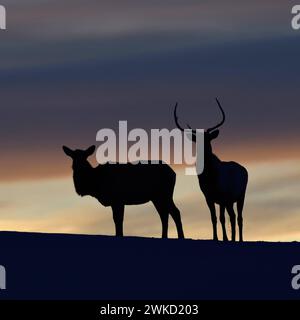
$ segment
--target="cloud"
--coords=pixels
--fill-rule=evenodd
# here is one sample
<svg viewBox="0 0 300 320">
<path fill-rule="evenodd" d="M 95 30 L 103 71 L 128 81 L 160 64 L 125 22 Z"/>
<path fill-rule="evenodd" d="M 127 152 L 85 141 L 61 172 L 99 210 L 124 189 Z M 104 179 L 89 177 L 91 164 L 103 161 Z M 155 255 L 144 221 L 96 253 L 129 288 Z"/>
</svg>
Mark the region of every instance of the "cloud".
<svg viewBox="0 0 300 320">
<path fill-rule="evenodd" d="M 224 3 L 220 1 L 202 2 L 192 0 L 184 1 L 104 1 L 54 0 L 36 1 L 32 0 L 16 1 L 1 1 L 9 8 L 9 29 L 1 35 L 0 84 L 2 88 L 1 99 L 0 142 L 4 151 L 0 158 L 0 180 L 30 179 L 62 176 L 66 174 L 68 166 L 61 154 L 61 145 L 65 143 L 75 147 L 87 146 L 95 142 L 96 132 L 102 127 L 116 128 L 119 119 L 127 119 L 130 127 L 153 128 L 173 128 L 172 107 L 179 100 L 181 120 L 197 127 L 206 127 L 215 122 L 219 115 L 214 100 L 215 95 L 220 98 L 226 110 L 227 118 L 215 147 L 226 157 L 238 158 L 245 162 L 270 158 L 299 158 L 299 110 L 297 106 L 299 81 L 296 67 L 300 51 L 299 39 L 288 23 L 290 2 L 268 0 L 239 4 L 234 1 Z"/>
<path fill-rule="evenodd" d="M 202 48 L 211 43 L 227 43 L 269 38 L 286 36 L 293 34 L 290 26 L 286 24 L 287 17 L 285 13 L 290 11 L 291 6 L 288 1 L 284 2 L 267 0 L 261 1 L 253 1 L 246 4 L 233 1 L 221 2 L 223 1 L 201 2 L 192 0 L 154 1 L 118 0 L 112 1 L 83 0 L 20 1 L 2 0 L 9 10 L 9 28 L 4 37 L 5 44 L 1 49 L 1 58 L 0 66 L 5 69 L 12 69 L 45 65 L 53 65 L 70 61 L 80 62 L 84 59 L 90 60 L 95 58 L 100 54 L 106 57 L 117 57 L 121 58 L 136 53 L 140 54 L 166 52 L 173 50 L 183 50 L 195 47 Z M 22 46 L 22 50 L 16 49 Z"/>
<path fill-rule="evenodd" d="M 253 32 L 263 25 L 266 31 L 274 29 L 283 19 L 282 11 L 290 7 L 289 2 L 273 1 L 269 0 L 261 1 L 253 1 L 246 4 L 240 4 L 230 0 L 225 3 L 221 1 L 203 2 L 192 0 L 183 1 L 177 0 L 158 1 L 134 0 L 117 0 L 113 2 L 105 0 L 90 0 L 86 1 L 76 0 L 60 0 L 43 1 L 21 0 L 17 1 L 3 0 L 3 4 L 9 6 L 13 14 L 11 18 L 11 27 L 12 31 L 22 26 L 21 34 L 33 37 L 42 33 L 59 37 L 63 35 L 70 36 L 74 35 L 97 36 L 108 36 L 131 33 L 170 30 L 168 31 L 188 30 L 220 32 L 224 33 L 235 30 L 235 32 L 245 34 Z M 249 29 L 249 23 L 254 25 Z"/>
<path fill-rule="evenodd" d="M 214 143 L 214 150 L 224 160 L 236 160 L 247 164 L 250 172 L 248 199 L 245 211 L 246 239 L 278 240 L 299 239 L 299 174 L 299 121 L 298 94 L 299 80 L 297 68 L 300 50 L 297 34 L 290 28 L 290 9 L 293 1 L 265 0 L 239 4 L 235 1 L 188 1 L 170 0 L 163 1 L 129 0 L 105 1 L 87 0 L 1 0 L 8 10 L 8 30 L 1 34 L 0 84 L 2 89 L 1 100 L 0 139 L 2 152 L 0 159 L 0 218 L 2 229 L 14 230 L 114 234 L 111 214 L 91 199 L 77 197 L 71 183 L 70 164 L 61 151 L 62 143 L 75 147 L 85 147 L 95 142 L 96 131 L 104 127 L 116 128 L 118 119 L 127 119 L 131 128 L 174 128 L 172 110 L 175 101 L 179 101 L 181 120 L 199 128 L 214 124 L 219 116 L 214 100 L 217 95 L 224 105 L 227 117 L 219 138 Z M 211 238 L 210 216 L 196 180 L 179 174 L 176 201 L 181 210 L 188 237 Z M 160 219 L 151 205 L 127 208 L 126 233 L 132 235 L 160 236 Z M 170 235 L 175 236 L 176 232 L 171 222 Z"/>
</svg>

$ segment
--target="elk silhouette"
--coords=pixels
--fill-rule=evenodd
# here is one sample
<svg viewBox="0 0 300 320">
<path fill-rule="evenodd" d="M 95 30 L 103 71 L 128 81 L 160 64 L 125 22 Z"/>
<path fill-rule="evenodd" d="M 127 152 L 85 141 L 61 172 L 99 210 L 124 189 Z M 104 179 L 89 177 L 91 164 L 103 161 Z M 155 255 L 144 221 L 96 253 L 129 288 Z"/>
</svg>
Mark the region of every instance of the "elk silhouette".
<svg viewBox="0 0 300 320">
<path fill-rule="evenodd" d="M 211 219 L 213 227 L 213 239 L 218 241 L 217 230 L 217 221 L 215 204 L 218 204 L 220 208 L 220 222 L 222 226 L 223 236 L 223 241 L 228 241 L 225 224 L 225 207 L 230 217 L 232 235 L 232 241 L 235 241 L 236 235 L 236 215 L 234 209 L 234 204 L 237 203 L 237 218 L 239 229 L 239 240 L 243 242 L 243 217 L 242 215 L 248 179 L 248 174 L 246 168 L 237 163 L 232 161 L 228 162 L 221 161 L 212 151 L 211 141 L 219 136 L 219 130 L 217 130 L 225 121 L 225 114 L 220 103 L 216 97 L 216 101 L 222 114 L 222 119 L 220 123 L 204 131 L 204 168 L 202 173 L 198 175 L 198 179 L 200 187 L 204 195 L 211 214 Z M 178 122 L 177 111 L 177 102 L 174 109 L 174 117 L 176 125 L 181 131 L 185 131 Z M 196 135 L 195 130 L 192 129 L 192 139 L 194 143 L 196 140 Z M 190 130 L 192 128 L 188 125 L 187 125 Z"/>
<path fill-rule="evenodd" d="M 162 224 L 162 237 L 167 239 L 168 231 L 168 219 L 170 213 L 177 227 L 178 238 L 184 238 L 184 234 L 181 221 L 180 211 L 175 205 L 173 199 L 173 195 L 176 179 L 176 173 L 166 164 L 161 161 L 157 164 L 147 163 L 148 164 L 118 163 L 114 164 L 108 163 L 94 167 L 88 162 L 87 158 L 93 154 L 96 146 L 92 146 L 85 150 L 73 150 L 63 145 L 64 153 L 73 159 L 73 177 L 75 189 L 78 195 L 83 196 L 89 195 L 96 198 L 102 205 L 112 207 L 113 219 L 115 224 L 116 236 L 123 236 L 123 222 L 125 205 L 133 205 L 142 204 L 151 201 L 154 205 L 160 216 Z"/>
</svg>

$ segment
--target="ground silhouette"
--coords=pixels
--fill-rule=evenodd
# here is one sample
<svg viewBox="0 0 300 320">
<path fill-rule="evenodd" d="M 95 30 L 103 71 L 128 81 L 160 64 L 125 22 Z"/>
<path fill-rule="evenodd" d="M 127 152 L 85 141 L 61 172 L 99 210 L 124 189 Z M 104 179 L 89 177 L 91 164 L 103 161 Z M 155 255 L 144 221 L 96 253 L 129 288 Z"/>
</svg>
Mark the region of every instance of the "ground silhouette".
<svg viewBox="0 0 300 320">
<path fill-rule="evenodd" d="M 0 232 L 1 254 L 1 263 L 7 270 L 7 290 L 0 290 L 0 299 L 91 299 L 95 300 L 160 299 L 187 299 L 300 299 L 300 290 L 293 290 L 291 283 L 294 276 L 291 272 L 294 265 L 299 263 L 300 243 L 276 243 L 258 242 L 228 243 L 200 240 L 154 239 L 149 238 L 53 234 Z"/>
</svg>

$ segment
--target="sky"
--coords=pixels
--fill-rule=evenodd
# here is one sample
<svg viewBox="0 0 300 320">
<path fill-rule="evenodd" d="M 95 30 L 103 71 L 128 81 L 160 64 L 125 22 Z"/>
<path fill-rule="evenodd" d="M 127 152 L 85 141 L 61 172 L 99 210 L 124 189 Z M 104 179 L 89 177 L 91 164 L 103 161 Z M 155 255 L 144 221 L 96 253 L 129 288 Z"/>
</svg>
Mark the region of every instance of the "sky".
<svg viewBox="0 0 300 320">
<path fill-rule="evenodd" d="M 291 9 L 295 1 L 263 0 L 245 1 L 147 0 L 119 0 L 113 1 L 87 0 L 0 0 L 7 10 L 7 31 L 0 31 L 0 92 L 1 102 L 0 133 L 0 230 L 85 233 L 90 234 L 115 234 L 110 209 L 103 207 L 90 197 L 80 198 L 74 191 L 70 160 L 62 153 L 61 145 L 67 145 L 72 148 L 85 148 L 96 143 L 96 132 L 102 128 L 117 128 L 118 120 L 127 120 L 129 128 L 174 128 L 172 112 L 175 101 L 179 102 L 179 115 L 183 123 L 188 122 L 194 127 L 205 128 L 213 125 L 221 118 L 213 98 L 219 97 L 226 112 L 226 121 L 213 145 L 214 151 L 223 161 L 235 160 L 248 168 L 250 178 L 244 212 L 245 240 L 300 241 L 300 165 L 299 138 L 300 134 L 299 79 L 300 32 L 291 28 Z M 185 176 L 183 168 L 176 166 L 177 178 L 175 201 L 180 209 L 187 238 L 206 239 L 212 236 L 210 216 L 196 178 Z M 161 229 L 159 218 L 151 204 L 127 207 L 124 226 L 126 235 L 160 237 Z M 175 236 L 174 226 L 171 222 L 170 235 Z"/>
</svg>

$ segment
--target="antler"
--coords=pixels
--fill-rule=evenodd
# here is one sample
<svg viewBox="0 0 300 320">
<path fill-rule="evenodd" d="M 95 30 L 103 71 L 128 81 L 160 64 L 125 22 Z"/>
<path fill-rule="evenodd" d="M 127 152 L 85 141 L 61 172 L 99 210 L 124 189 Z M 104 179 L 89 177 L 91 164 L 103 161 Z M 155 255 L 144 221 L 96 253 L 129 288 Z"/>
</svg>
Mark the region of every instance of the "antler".
<svg viewBox="0 0 300 320">
<path fill-rule="evenodd" d="M 174 109 L 174 117 L 176 125 L 181 131 L 185 131 L 184 130 L 180 125 L 178 121 L 177 110 L 178 104 L 177 101 Z M 189 126 L 191 125 L 187 124 L 188 129 L 194 130 Z"/>
<path fill-rule="evenodd" d="M 221 122 L 213 127 L 209 128 L 205 131 L 209 132 L 207 133 L 211 132 L 216 129 L 223 125 L 223 124 L 225 121 L 225 113 L 218 99 L 216 97 L 216 101 L 220 110 L 221 110 L 222 115 L 222 119 Z M 178 121 L 177 111 L 178 103 L 176 103 L 174 110 L 174 119 L 177 127 L 182 131 L 184 131 L 184 130 L 181 126 Z M 192 130 L 195 130 L 193 129 L 192 129 L 187 123 L 187 127 Z"/>
<path fill-rule="evenodd" d="M 178 128 L 182 131 L 184 131 L 184 130 L 180 125 L 178 122 L 177 109 L 178 105 L 177 101 L 174 109 L 174 118 L 177 128 Z"/>
<path fill-rule="evenodd" d="M 220 110 L 221 110 L 222 115 L 222 119 L 220 123 L 215 126 L 208 129 L 207 128 L 207 132 L 210 132 L 216 129 L 222 125 L 223 125 L 223 124 L 225 121 L 225 113 L 218 99 L 216 97 L 216 101 L 218 105 Z"/>
</svg>

